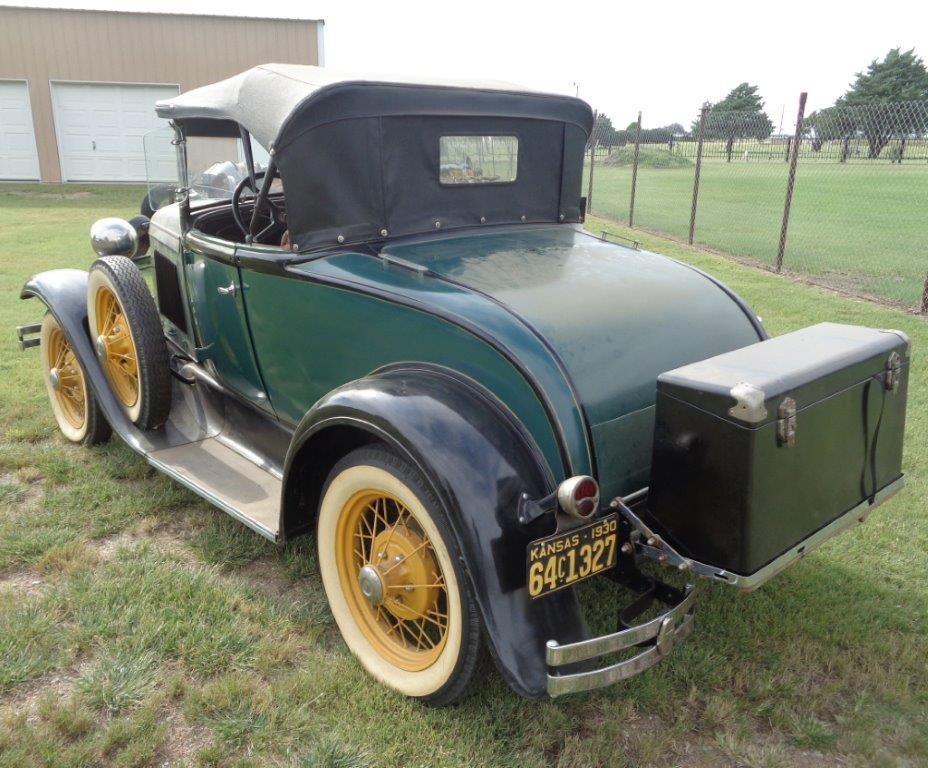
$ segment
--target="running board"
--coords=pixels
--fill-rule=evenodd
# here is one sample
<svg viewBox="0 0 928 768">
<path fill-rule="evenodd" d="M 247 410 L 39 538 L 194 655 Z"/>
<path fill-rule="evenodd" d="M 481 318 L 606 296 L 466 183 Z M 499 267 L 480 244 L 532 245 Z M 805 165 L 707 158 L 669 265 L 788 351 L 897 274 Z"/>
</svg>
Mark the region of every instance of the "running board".
<svg viewBox="0 0 928 768">
<path fill-rule="evenodd" d="M 142 430 L 130 421 L 114 394 L 87 334 L 87 271 L 63 268 L 34 275 L 22 288 L 21 298 L 37 297 L 52 310 L 84 370 L 86 381 L 114 432 L 133 451 L 145 457 L 150 464 L 273 542 L 281 541 L 287 532 L 280 528 L 283 464 L 293 433 L 270 414 L 245 402 L 227 390 L 204 368 L 175 356 L 171 358 L 172 396 L 170 415 L 164 426 L 154 430 Z M 37 345 L 40 323 L 17 327 L 17 335 L 24 349 Z"/>
<path fill-rule="evenodd" d="M 280 525 L 280 505 L 282 482 L 275 471 L 263 468 L 223 443 L 220 438 L 212 437 L 197 441 L 153 451 L 146 455 L 150 464 L 185 486 L 245 525 L 274 542 L 279 541 Z"/>
</svg>

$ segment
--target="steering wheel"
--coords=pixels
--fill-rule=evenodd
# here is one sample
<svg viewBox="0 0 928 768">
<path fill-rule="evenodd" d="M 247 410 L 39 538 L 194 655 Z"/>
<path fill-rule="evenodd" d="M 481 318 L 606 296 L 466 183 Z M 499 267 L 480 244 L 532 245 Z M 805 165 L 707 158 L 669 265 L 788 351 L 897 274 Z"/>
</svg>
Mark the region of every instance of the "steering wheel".
<svg viewBox="0 0 928 768">
<path fill-rule="evenodd" d="M 250 237 L 250 221 L 246 223 L 240 207 L 241 197 L 246 188 L 250 189 L 257 200 L 258 190 L 252 186 L 252 180 L 250 175 L 246 175 L 236 186 L 231 199 L 232 212 L 235 223 L 246 238 Z M 282 212 L 274 201 L 268 196 L 265 200 L 267 209 L 265 214 L 269 217 L 270 223 L 253 237 L 253 242 L 259 242 L 262 237 L 276 227 L 284 218 Z M 255 183 L 266 175 L 265 169 L 254 173 Z"/>
</svg>

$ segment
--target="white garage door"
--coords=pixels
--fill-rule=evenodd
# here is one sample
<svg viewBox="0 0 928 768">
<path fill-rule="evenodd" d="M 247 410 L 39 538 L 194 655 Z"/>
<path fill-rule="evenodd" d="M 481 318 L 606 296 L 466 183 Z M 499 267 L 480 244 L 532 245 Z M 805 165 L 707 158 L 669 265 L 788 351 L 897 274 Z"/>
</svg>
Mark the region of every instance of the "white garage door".
<svg viewBox="0 0 928 768">
<path fill-rule="evenodd" d="M 51 92 L 63 181 L 142 181 L 146 180 L 143 137 L 151 129 L 165 126 L 168 122 L 157 117 L 154 110 L 155 101 L 177 95 L 178 87 L 166 85 L 121 85 L 101 83 L 51 83 Z"/>
<path fill-rule="evenodd" d="M 0 81 L 0 179 L 13 179 L 38 180 L 40 176 L 28 89 L 26 81 Z"/>
</svg>

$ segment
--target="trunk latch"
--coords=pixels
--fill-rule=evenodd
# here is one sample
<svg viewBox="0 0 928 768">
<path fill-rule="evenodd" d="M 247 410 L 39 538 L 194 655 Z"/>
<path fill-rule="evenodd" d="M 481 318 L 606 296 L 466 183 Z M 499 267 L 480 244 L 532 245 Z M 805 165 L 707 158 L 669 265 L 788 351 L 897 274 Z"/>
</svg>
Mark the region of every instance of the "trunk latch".
<svg viewBox="0 0 928 768">
<path fill-rule="evenodd" d="M 902 357 L 897 351 L 893 351 L 889 356 L 886 363 L 886 373 L 884 383 L 886 389 L 895 393 L 898 388 L 902 366 Z"/>
<path fill-rule="evenodd" d="M 796 403 L 793 398 L 785 397 L 778 406 L 777 434 L 778 444 L 789 448 L 795 446 L 796 442 L 796 430 L 797 416 Z"/>
</svg>

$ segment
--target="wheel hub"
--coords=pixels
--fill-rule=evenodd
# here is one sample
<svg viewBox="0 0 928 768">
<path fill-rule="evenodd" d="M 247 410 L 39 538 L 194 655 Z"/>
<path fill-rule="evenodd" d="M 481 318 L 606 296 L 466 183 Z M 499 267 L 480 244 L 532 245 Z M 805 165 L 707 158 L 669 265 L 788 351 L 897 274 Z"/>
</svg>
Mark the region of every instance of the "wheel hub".
<svg viewBox="0 0 928 768">
<path fill-rule="evenodd" d="M 383 602 L 384 594 L 384 585 L 380 575 L 376 568 L 369 565 L 364 565 L 359 572 L 358 579 L 361 591 L 365 599 L 373 606 L 378 606 Z"/>
<path fill-rule="evenodd" d="M 53 390 L 58 391 L 60 390 L 60 375 L 57 368 L 50 368 L 48 375 L 49 382 Z"/>
<path fill-rule="evenodd" d="M 404 526 L 399 526 L 395 529 L 386 529 L 376 536 L 373 543 L 374 564 L 384 588 L 384 605 L 389 612 L 398 618 L 409 619 L 428 612 L 437 599 L 438 590 L 430 585 L 436 581 L 436 573 L 440 572 L 432 556 L 426 549 L 426 542 L 422 537 Z"/>
</svg>

